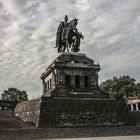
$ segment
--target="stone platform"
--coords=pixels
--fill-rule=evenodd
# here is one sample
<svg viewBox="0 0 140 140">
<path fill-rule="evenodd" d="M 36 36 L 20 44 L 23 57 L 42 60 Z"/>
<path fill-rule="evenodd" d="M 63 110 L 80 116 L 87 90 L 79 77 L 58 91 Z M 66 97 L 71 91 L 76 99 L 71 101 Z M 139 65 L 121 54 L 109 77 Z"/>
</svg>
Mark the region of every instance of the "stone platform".
<svg viewBox="0 0 140 140">
<path fill-rule="evenodd" d="M 72 127 L 66 128 L 62 127 L 52 128 L 37 128 L 33 125 L 29 123 L 22 122 L 22 121 L 15 117 L 14 118 L 14 113 L 11 111 L 1 111 L 0 114 L 0 140 L 25 140 L 44 139 L 75 139 L 73 140 L 78 139 L 93 139 L 97 138 L 98 140 L 102 137 L 109 137 L 110 139 L 117 136 L 126 136 L 126 137 L 130 138 L 134 138 L 138 136 L 140 136 L 140 125 L 134 126 L 119 126 L 109 127 L 111 126 L 105 127 Z M 120 140 L 120 137 L 116 137 L 119 138 Z M 127 137 L 129 136 L 131 136 L 131 137 Z"/>
<path fill-rule="evenodd" d="M 26 128 L 22 128 L 4 129 L 0 129 L 0 139 L 3 140 L 25 140 L 44 139 L 73 139 L 73 140 L 85 138 L 86 139 L 96 139 L 94 138 L 100 139 L 100 137 L 108 137 L 112 140 L 111 138 L 115 137 L 119 137 L 117 138 L 120 139 L 120 136 L 131 136 L 131 138 L 134 138 L 130 140 L 134 140 L 135 135 L 136 136 L 140 136 L 140 126 L 121 126 L 119 127 L 83 127 L 65 128 Z M 137 138 L 136 140 L 138 140 Z"/>
</svg>

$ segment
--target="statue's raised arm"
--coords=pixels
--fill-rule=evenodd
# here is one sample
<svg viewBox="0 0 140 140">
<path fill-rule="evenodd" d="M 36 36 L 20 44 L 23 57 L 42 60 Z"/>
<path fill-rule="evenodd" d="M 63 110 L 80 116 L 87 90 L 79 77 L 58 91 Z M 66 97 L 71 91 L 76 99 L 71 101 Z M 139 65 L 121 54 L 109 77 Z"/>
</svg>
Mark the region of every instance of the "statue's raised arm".
<svg viewBox="0 0 140 140">
<path fill-rule="evenodd" d="M 79 52 L 80 50 L 79 48 L 80 46 L 81 37 L 83 40 L 83 37 L 82 33 L 79 33 L 77 28 L 76 27 L 78 23 L 78 19 L 76 19 L 76 18 L 72 20 L 69 23 L 68 20 L 68 16 L 66 15 L 63 22 L 60 22 L 60 25 L 58 26 L 56 38 L 56 48 L 58 49 L 58 53 L 61 53 L 66 51 L 66 49 L 68 53 L 70 48 L 72 52 Z"/>
</svg>

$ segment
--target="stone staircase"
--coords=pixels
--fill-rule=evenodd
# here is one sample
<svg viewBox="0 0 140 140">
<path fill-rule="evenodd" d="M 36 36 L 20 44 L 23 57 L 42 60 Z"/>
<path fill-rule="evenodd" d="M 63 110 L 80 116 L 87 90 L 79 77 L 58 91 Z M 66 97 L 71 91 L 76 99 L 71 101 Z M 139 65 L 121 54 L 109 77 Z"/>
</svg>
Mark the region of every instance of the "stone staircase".
<svg viewBox="0 0 140 140">
<path fill-rule="evenodd" d="M 22 121 L 18 118 L 14 116 L 14 112 L 13 111 L 9 111 L 3 110 L 5 111 L 1 110 L 3 111 L 0 110 L 0 129 L 6 129 L 21 128 L 31 128 L 35 126 L 32 124 L 26 123 Z"/>
</svg>

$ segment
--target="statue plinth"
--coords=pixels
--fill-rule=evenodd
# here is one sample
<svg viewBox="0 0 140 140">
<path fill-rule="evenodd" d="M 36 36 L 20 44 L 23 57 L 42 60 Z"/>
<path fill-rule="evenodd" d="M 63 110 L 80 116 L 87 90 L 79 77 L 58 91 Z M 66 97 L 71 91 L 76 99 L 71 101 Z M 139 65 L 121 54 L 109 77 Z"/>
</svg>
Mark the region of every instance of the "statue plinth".
<svg viewBox="0 0 140 140">
<path fill-rule="evenodd" d="M 97 86 L 98 80 L 98 73 L 100 70 L 100 66 L 96 64 L 94 64 L 94 61 L 87 57 L 86 56 L 85 54 L 77 52 L 71 53 L 66 53 L 64 52 L 56 58 L 53 62 L 46 70 L 42 75 L 41 77 L 43 85 L 43 90 L 44 88 L 43 95 L 46 96 L 52 96 L 54 95 L 54 91 L 56 92 L 55 96 L 61 96 L 63 95 L 59 95 L 65 92 L 64 96 L 69 96 L 69 93 L 72 92 L 78 92 L 78 96 L 81 92 L 83 96 L 83 93 L 87 94 L 84 96 L 88 95 L 88 91 L 90 94 L 91 92 L 94 98 L 96 95 L 96 91 L 98 88 L 98 84 Z M 102 92 L 101 91 L 101 96 L 105 95 Z M 52 93 L 53 95 L 50 94 Z M 60 92 L 61 89 L 61 93 Z"/>
</svg>

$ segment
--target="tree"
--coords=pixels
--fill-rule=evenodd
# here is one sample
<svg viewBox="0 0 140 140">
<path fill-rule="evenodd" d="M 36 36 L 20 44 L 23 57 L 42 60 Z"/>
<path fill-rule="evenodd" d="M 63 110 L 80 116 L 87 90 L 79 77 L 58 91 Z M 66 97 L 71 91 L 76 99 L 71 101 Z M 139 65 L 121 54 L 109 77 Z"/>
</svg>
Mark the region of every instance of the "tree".
<svg viewBox="0 0 140 140">
<path fill-rule="evenodd" d="M 1 93 L 1 98 L 2 100 L 13 101 L 18 101 L 19 102 L 28 100 L 28 96 L 26 92 L 27 91 L 22 90 L 22 91 L 16 88 L 11 87 L 13 88 L 8 88 L 8 90 L 4 90 L 2 94 Z"/>
<path fill-rule="evenodd" d="M 130 77 L 129 75 L 124 76 L 126 75 L 119 77 L 120 78 L 114 77 L 113 78 L 113 79 L 106 80 L 106 81 L 101 83 L 100 86 L 100 87 L 103 91 L 108 92 L 111 97 L 115 97 L 119 98 L 120 97 L 127 97 L 125 98 L 129 97 L 138 96 L 140 92 L 140 83 L 135 84 L 137 83 L 135 83 L 135 79 Z"/>
</svg>

